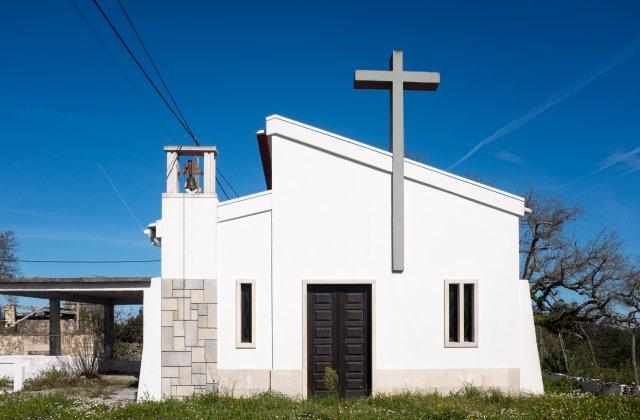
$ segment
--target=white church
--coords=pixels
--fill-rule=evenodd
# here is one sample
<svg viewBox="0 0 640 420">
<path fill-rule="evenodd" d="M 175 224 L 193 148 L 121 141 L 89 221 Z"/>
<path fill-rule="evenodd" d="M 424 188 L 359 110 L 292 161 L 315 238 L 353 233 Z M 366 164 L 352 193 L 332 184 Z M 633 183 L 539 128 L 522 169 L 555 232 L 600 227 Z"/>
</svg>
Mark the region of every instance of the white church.
<svg viewBox="0 0 640 420">
<path fill-rule="evenodd" d="M 356 71 L 355 87 L 391 89 L 392 100 L 392 153 L 275 114 L 257 135 L 267 191 L 221 202 L 216 195 L 216 147 L 165 147 L 167 162 L 167 189 L 162 198 L 162 216 L 149 231 L 162 250 L 161 279 L 161 341 L 155 366 L 143 365 L 142 382 L 145 368 L 161 372 L 161 396 L 181 396 L 216 387 L 240 395 L 270 390 L 300 397 L 328 392 L 323 381 L 326 366 L 338 372 L 340 393 L 348 397 L 410 390 L 448 392 L 471 384 L 514 392 L 543 392 L 528 282 L 519 279 L 519 220 L 525 213 L 524 198 L 403 158 L 402 95 L 405 89 L 436 90 L 440 74 L 403 71 L 401 51 L 393 53 L 389 71 Z"/>
<path fill-rule="evenodd" d="M 215 193 L 217 148 L 205 146 L 166 146 L 166 191 L 162 195 L 162 218 L 149 226 L 148 235 L 161 249 L 161 278 L 111 282 L 69 285 L 113 304 L 117 297 L 144 304 L 144 345 L 140 370 L 138 398 L 178 397 L 215 389 L 241 396 L 270 390 L 301 398 L 328 392 L 323 381 L 326 366 L 338 372 L 340 393 L 347 397 L 407 391 L 448 393 L 470 384 L 513 392 L 543 393 L 543 389 L 528 282 L 519 279 L 519 220 L 527 211 L 523 198 L 403 157 L 403 90 L 436 90 L 440 74 L 403 71 L 401 52 L 393 52 L 390 71 L 356 71 L 355 87 L 389 89 L 392 101 L 391 152 L 274 114 L 257 134 L 266 191 L 221 202 Z M 63 283 L 18 286 L 22 295 L 29 286 L 33 296 L 70 298 Z M 6 284 L 3 293 L 15 286 Z"/>
</svg>

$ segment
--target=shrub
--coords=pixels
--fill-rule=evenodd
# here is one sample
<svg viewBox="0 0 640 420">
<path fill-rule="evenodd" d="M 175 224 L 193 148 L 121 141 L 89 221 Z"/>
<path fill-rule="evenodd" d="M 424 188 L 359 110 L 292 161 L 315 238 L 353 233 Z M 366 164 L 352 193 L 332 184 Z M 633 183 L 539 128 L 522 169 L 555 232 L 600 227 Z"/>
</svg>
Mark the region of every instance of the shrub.
<svg viewBox="0 0 640 420">
<path fill-rule="evenodd" d="M 0 389 L 11 388 L 12 388 L 13 384 L 13 380 L 9 377 L 7 376 L 5 376 L 0 378 Z"/>
<path fill-rule="evenodd" d="M 76 386 L 81 378 L 71 375 L 63 369 L 54 367 L 54 368 L 41 372 L 34 378 L 26 380 L 24 384 L 24 390 L 33 391 L 69 387 Z"/>
<path fill-rule="evenodd" d="M 324 379 L 325 385 L 331 393 L 335 401 L 336 418 L 339 418 L 340 414 L 340 401 L 339 378 L 338 373 L 330 367 L 326 367 L 324 373 Z"/>
</svg>

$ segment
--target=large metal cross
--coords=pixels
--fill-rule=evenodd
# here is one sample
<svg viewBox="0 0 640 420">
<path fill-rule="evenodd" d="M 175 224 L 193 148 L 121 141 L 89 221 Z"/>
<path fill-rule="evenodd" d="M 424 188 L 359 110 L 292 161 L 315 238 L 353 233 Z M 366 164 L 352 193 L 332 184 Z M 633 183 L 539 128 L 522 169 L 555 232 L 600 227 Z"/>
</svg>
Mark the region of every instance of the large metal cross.
<svg viewBox="0 0 640 420">
<path fill-rule="evenodd" d="M 434 91 L 438 88 L 440 81 L 440 74 L 436 72 L 426 72 L 404 71 L 403 66 L 403 51 L 393 51 L 390 60 L 390 67 L 389 71 L 365 70 L 355 70 L 354 87 L 364 89 L 390 89 L 391 103 L 390 148 L 393 155 L 392 160 L 392 270 L 401 273 L 404 269 L 404 126 L 403 97 L 404 90 L 419 90 Z"/>
</svg>

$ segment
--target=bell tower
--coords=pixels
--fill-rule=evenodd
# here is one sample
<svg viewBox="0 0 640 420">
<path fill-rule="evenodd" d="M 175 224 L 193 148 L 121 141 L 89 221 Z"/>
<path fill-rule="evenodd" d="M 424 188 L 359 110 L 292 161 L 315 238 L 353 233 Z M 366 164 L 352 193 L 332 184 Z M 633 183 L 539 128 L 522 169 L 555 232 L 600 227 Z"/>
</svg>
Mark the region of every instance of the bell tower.
<svg viewBox="0 0 640 420">
<path fill-rule="evenodd" d="M 162 303 L 161 308 L 162 330 L 162 396 L 186 396 L 193 393 L 213 389 L 217 374 L 217 210 L 218 200 L 215 189 L 217 148 L 208 146 L 164 146 L 167 160 L 166 179 L 166 191 L 162 196 L 162 219 L 156 231 L 161 247 Z"/>
</svg>

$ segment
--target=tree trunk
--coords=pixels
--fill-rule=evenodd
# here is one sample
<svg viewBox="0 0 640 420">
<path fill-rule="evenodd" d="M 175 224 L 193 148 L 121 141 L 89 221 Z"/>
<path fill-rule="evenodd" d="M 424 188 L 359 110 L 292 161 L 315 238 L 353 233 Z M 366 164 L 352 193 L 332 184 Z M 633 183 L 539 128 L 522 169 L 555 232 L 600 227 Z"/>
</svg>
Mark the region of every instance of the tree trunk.
<svg viewBox="0 0 640 420">
<path fill-rule="evenodd" d="M 589 347 L 593 363 L 596 369 L 596 371 L 599 378 L 600 376 L 600 372 L 595 355 L 591 339 L 582 326 L 580 326 L 581 329 L 588 342 Z"/>
<path fill-rule="evenodd" d="M 567 356 L 566 352 L 562 333 L 558 333 L 559 340 L 562 354 L 566 372 L 569 376 L 570 374 L 570 370 Z"/>
<path fill-rule="evenodd" d="M 635 331 L 634 329 L 631 333 L 631 356 L 632 366 L 634 374 L 634 377 L 636 389 L 640 385 L 639 382 L 638 371 L 637 367 L 636 354 L 636 336 Z"/>
<path fill-rule="evenodd" d="M 536 325 L 534 326 L 540 350 L 540 354 L 544 355 L 548 354 L 547 353 L 541 330 L 539 326 Z"/>
</svg>

